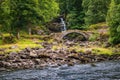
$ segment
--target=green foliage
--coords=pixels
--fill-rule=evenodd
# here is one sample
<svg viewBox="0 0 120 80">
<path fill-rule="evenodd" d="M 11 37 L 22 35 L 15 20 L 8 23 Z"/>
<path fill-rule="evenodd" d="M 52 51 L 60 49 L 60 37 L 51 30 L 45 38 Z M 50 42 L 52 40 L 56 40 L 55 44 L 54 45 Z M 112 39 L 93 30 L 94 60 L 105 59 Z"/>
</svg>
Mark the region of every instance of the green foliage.
<svg viewBox="0 0 120 80">
<path fill-rule="evenodd" d="M 84 28 L 83 23 L 84 25 L 84 18 L 83 20 L 84 15 L 82 5 L 82 0 L 59 0 L 60 4 L 61 14 L 65 14 L 65 18 L 68 23 L 68 28 L 71 29 L 83 29 Z"/>
<path fill-rule="evenodd" d="M 95 24 L 100 22 L 104 22 L 105 21 L 108 8 L 108 6 L 110 2 L 110 0 L 83 0 L 82 7 L 83 5 L 85 15 L 84 20 L 85 20 L 85 24 L 88 25 Z"/>
<path fill-rule="evenodd" d="M 13 36 L 9 36 L 11 35 L 7 36 L 4 36 L 4 39 L 2 41 L 3 44 L 7 44 L 16 43 L 17 41 L 15 37 Z"/>
<path fill-rule="evenodd" d="M 120 9 L 120 1 L 118 0 L 112 0 L 111 5 L 110 3 L 110 8 L 108 12 L 107 18 L 107 22 L 110 27 L 110 37 L 109 41 L 114 44 L 116 44 L 120 43 L 120 11 L 119 13 Z"/>
<path fill-rule="evenodd" d="M 96 41 L 98 39 L 99 35 L 98 33 L 96 33 L 92 34 L 89 38 L 89 41 Z"/>
<path fill-rule="evenodd" d="M 93 30 L 96 29 L 104 28 L 104 29 L 108 27 L 109 26 L 105 23 L 99 23 L 97 24 L 93 24 L 89 26 L 89 29 Z"/>
<path fill-rule="evenodd" d="M 49 21 L 54 17 L 58 15 L 59 7 L 57 3 L 56 4 L 56 0 L 5 0 L 0 3 L 0 23 L 6 31 L 15 35 L 21 30 L 30 28 L 34 26 L 34 27 L 39 25 L 43 25 L 45 22 Z"/>
<path fill-rule="evenodd" d="M 99 54 L 112 55 L 113 53 L 111 49 L 101 48 L 95 47 L 97 48 L 94 48 L 92 49 L 92 53 Z"/>
</svg>

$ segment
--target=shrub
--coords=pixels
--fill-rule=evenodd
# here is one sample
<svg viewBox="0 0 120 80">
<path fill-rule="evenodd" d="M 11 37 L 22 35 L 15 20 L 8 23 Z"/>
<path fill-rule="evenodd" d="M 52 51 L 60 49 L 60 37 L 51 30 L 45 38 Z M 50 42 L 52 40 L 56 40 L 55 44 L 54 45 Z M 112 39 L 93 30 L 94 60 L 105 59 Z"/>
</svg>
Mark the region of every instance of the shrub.
<svg viewBox="0 0 120 80">
<path fill-rule="evenodd" d="M 2 42 L 4 43 L 2 44 L 7 44 L 16 43 L 17 41 L 15 37 L 13 36 L 8 35 L 10 36 L 5 36 Z"/>
<path fill-rule="evenodd" d="M 89 41 L 96 41 L 98 39 L 99 35 L 98 33 L 96 33 L 92 34 L 89 38 Z"/>
<path fill-rule="evenodd" d="M 109 40 L 112 44 L 116 44 L 120 43 L 120 0 L 112 0 L 111 3 L 110 8 L 107 15 L 107 22 L 110 27 L 110 31 L 109 29 L 110 33 L 110 37 Z"/>
</svg>

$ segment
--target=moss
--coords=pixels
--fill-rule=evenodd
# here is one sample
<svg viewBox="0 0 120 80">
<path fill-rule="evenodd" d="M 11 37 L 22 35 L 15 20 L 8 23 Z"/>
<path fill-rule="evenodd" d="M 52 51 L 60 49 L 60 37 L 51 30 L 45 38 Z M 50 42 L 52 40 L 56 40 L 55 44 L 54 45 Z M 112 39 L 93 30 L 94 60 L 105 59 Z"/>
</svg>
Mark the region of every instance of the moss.
<svg viewBox="0 0 120 80">
<path fill-rule="evenodd" d="M 89 41 L 96 41 L 98 39 L 99 35 L 98 33 L 95 33 L 91 35 L 90 34 Z"/>
<path fill-rule="evenodd" d="M 113 53 L 111 49 L 103 48 L 92 48 L 92 53 L 99 54 L 101 54 L 112 55 Z"/>
<path fill-rule="evenodd" d="M 4 44 L 3 43 L 1 38 L 0 41 L 0 45 Z"/>
<path fill-rule="evenodd" d="M 1 43 L 0 48 L 2 49 L 6 49 L 5 52 L 6 53 L 16 51 L 14 52 L 20 51 L 25 48 L 28 47 L 33 48 L 37 47 L 39 48 L 43 48 L 40 44 L 36 44 L 35 41 L 36 40 L 29 39 L 21 39 L 16 41 L 18 42 L 14 44 L 4 44 L 4 47 Z M 15 46 L 15 48 L 11 48 L 14 47 Z M 39 39 L 38 41 L 40 41 Z M 3 53 L 2 51 L 1 53 Z"/>
<path fill-rule="evenodd" d="M 3 40 L 3 44 L 7 44 L 16 43 L 17 41 L 15 37 L 11 36 L 5 36 Z"/>
<path fill-rule="evenodd" d="M 89 26 L 90 31 L 91 30 L 103 28 L 107 28 L 108 25 L 104 22 L 103 23 L 93 24 Z"/>
</svg>

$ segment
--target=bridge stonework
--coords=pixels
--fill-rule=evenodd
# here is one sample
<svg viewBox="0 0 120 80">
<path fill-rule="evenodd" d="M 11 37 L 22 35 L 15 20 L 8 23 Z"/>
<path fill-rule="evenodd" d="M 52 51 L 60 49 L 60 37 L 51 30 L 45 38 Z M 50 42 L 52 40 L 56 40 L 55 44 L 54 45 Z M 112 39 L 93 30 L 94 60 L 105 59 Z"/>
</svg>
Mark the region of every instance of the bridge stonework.
<svg viewBox="0 0 120 80">
<path fill-rule="evenodd" d="M 55 37 L 55 39 L 59 40 L 63 40 L 64 36 L 65 36 L 72 33 L 76 33 L 81 35 L 86 39 L 84 40 L 88 40 L 89 36 L 90 35 L 85 32 L 86 31 L 77 30 L 66 30 L 68 31 L 64 31 L 60 33 L 56 33 L 54 37 Z"/>
</svg>

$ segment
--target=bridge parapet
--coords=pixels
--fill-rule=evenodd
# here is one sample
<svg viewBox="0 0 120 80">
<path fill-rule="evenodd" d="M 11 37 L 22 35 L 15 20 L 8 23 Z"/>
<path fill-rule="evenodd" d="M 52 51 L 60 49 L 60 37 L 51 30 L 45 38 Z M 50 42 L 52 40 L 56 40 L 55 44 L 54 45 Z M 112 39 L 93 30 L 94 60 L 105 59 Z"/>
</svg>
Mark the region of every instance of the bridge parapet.
<svg viewBox="0 0 120 80">
<path fill-rule="evenodd" d="M 60 33 L 56 33 L 55 36 L 55 37 L 57 40 L 61 40 L 67 35 L 72 33 L 76 33 L 79 34 L 85 38 L 85 40 L 88 40 L 89 36 L 86 32 L 79 30 L 66 30 L 68 31 L 64 31 Z"/>
</svg>

